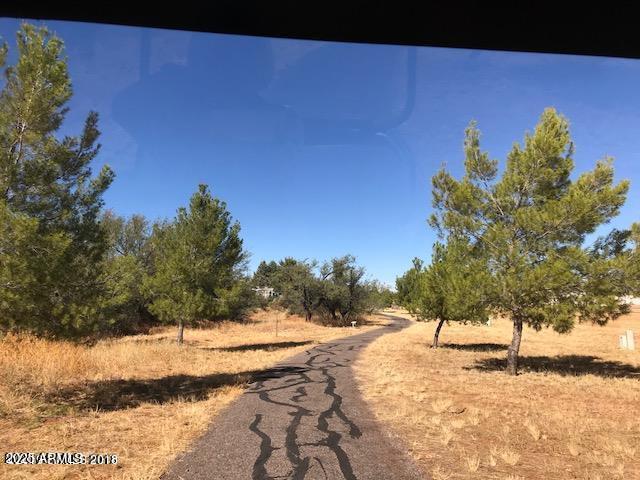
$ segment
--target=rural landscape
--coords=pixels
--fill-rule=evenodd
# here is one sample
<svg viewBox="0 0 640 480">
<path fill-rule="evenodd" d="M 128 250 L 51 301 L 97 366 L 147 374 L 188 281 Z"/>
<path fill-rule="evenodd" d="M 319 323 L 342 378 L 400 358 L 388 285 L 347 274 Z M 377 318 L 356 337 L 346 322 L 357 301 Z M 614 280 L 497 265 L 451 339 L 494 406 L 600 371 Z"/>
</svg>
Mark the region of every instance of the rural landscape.
<svg viewBox="0 0 640 480">
<path fill-rule="evenodd" d="M 393 278 L 377 273 L 348 242 L 340 253 L 326 255 L 321 246 L 351 235 L 364 245 L 369 239 L 338 227 L 342 207 L 326 202 L 363 203 L 351 184 L 344 196 L 330 191 L 308 195 L 331 213 L 331 222 L 311 211 L 304 195 L 290 199 L 306 208 L 299 217 L 321 225 L 327 236 L 316 240 L 317 254 L 257 255 L 246 246 L 262 241 L 251 222 L 236 215 L 216 179 L 189 184 L 189 195 L 170 196 L 171 185 L 163 185 L 157 198 L 140 194 L 140 213 L 122 212 L 107 200 L 121 172 L 101 161 L 101 112 L 84 111 L 81 131 L 71 132 L 66 120 L 75 93 L 64 39 L 43 25 L 22 21 L 14 39 L 5 38 L 0 53 L 3 76 L 0 101 L 0 438 L 4 446 L 0 477 L 10 479 L 191 479 L 202 478 L 389 479 L 637 479 L 640 469 L 640 217 L 619 219 L 622 210 L 637 199 L 640 178 L 621 178 L 611 157 L 576 160 L 575 121 L 551 104 L 535 112 L 538 119 L 502 148 L 506 155 L 496 158 L 484 148 L 483 124 L 470 115 L 456 137 L 455 162 L 440 163 L 422 190 L 426 215 L 417 223 L 435 239 L 414 256 L 402 247 L 405 263 L 392 262 Z M 278 171 L 250 201 L 256 211 L 270 191 L 282 190 Z M 141 207 L 170 197 L 172 215 L 146 216 Z M 71 461 L 73 452 L 98 455 L 95 465 Z M 348 214 L 351 225 L 367 219 Z M 296 233 L 305 244 L 301 222 Z"/>
</svg>

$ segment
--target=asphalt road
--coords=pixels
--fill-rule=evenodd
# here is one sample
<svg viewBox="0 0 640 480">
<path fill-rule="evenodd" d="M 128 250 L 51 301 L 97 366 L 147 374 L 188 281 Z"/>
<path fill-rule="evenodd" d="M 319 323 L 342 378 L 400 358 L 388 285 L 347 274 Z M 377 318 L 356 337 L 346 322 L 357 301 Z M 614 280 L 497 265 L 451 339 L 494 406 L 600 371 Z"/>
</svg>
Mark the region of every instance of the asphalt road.
<svg viewBox="0 0 640 480">
<path fill-rule="evenodd" d="M 316 346 L 279 364 L 256 379 L 239 399 L 218 415 L 205 435 L 193 444 L 191 450 L 179 457 L 162 477 L 166 480 L 218 479 L 222 480 L 261 479 L 354 480 L 404 480 L 425 478 L 398 445 L 387 435 L 376 421 L 358 391 L 351 365 L 361 349 L 380 336 L 407 327 L 410 321 L 392 316 L 390 325 Z"/>
</svg>

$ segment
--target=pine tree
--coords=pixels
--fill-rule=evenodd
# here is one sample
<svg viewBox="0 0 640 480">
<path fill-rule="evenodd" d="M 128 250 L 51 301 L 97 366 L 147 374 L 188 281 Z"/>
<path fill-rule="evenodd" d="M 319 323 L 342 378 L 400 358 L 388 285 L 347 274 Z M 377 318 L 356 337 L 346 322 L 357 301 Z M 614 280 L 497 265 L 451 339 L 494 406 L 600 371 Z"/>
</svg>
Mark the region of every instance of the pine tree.
<svg viewBox="0 0 640 480">
<path fill-rule="evenodd" d="M 156 252 L 155 273 L 147 278 L 144 286 L 145 294 L 152 298 L 150 310 L 162 320 L 168 322 L 176 322 L 178 326 L 178 343 L 182 343 L 184 326 L 200 319 L 218 319 L 238 316 L 247 306 L 249 284 L 243 280 L 242 274 L 246 268 L 247 255 L 243 248 L 239 223 L 233 221 L 225 203 L 213 197 L 206 185 L 200 185 L 198 191 L 191 197 L 189 208 L 180 208 L 174 221 L 168 224 L 156 226 L 153 239 Z"/>
<path fill-rule="evenodd" d="M 60 325 L 52 325 L 45 309 L 55 305 L 55 294 L 59 272 L 64 269 L 64 257 L 70 243 L 70 238 L 62 233 L 43 235 L 38 228 L 38 221 L 26 215 L 12 212 L 4 201 L 0 201 L 0 327 L 4 330 L 24 330 L 42 334 L 49 333 L 60 333 Z M 52 315 L 57 312 L 51 310 Z"/>
<path fill-rule="evenodd" d="M 631 226 L 630 233 L 630 242 L 632 243 L 632 247 L 628 252 L 631 276 L 630 285 L 629 289 L 632 295 L 640 297 L 640 223 L 635 223 Z"/>
<path fill-rule="evenodd" d="M 567 120 L 549 107 L 543 113 L 533 133 L 525 135 L 524 146 L 515 144 L 508 156 L 505 171 L 498 177 L 498 162 L 480 150 L 479 132 L 473 122 L 465 132 L 465 175 L 458 181 L 442 168 L 433 178 L 433 205 L 436 210 L 429 222 L 443 235 L 452 235 L 463 238 L 483 251 L 492 277 L 492 308 L 513 321 L 513 338 L 508 351 L 507 372 L 517 374 L 518 356 L 524 323 L 538 330 L 548 325 L 560 333 L 571 331 L 576 319 L 605 323 L 626 311 L 621 298 L 624 293 L 606 264 L 612 260 L 590 255 L 583 245 L 586 236 L 616 215 L 625 200 L 629 184 L 627 180 L 614 185 L 612 160 L 608 158 L 597 162 L 593 170 L 584 173 L 574 180 L 570 176 L 574 168 L 572 144 Z"/>
<path fill-rule="evenodd" d="M 412 262 L 413 266 L 402 275 L 396 279 L 397 300 L 400 305 L 406 309 L 412 314 L 417 315 L 420 290 L 419 283 L 424 271 L 424 262 L 420 259 L 415 257 Z"/>
<path fill-rule="evenodd" d="M 78 137 L 67 136 L 61 139 L 55 137 L 68 111 L 66 105 L 72 93 L 62 41 L 44 29 L 24 23 L 17 34 L 18 61 L 5 69 L 5 81 L 0 97 L 0 202 L 4 217 L 16 227 L 3 232 L 0 244 L 12 246 L 0 254 L 6 256 L 12 251 L 10 263 L 20 265 L 19 269 L 2 268 L 0 314 L 5 327 L 24 328 L 44 334 L 71 335 L 94 330 L 99 292 L 100 263 L 106 251 L 105 235 L 98 221 L 103 194 L 113 180 L 113 172 L 106 166 L 93 178 L 90 164 L 98 153 L 98 116 L 94 111 L 88 115 L 82 132 Z M 3 67 L 7 49 L 6 44 L 1 50 Z"/>
<path fill-rule="evenodd" d="M 465 323 L 486 323 L 489 317 L 487 309 L 489 305 L 490 293 L 487 286 L 490 282 L 489 275 L 483 260 L 478 257 L 471 246 L 462 241 L 451 239 L 448 244 L 435 243 L 434 248 L 432 262 L 428 267 L 421 272 L 415 286 L 416 290 L 413 294 L 414 299 L 413 304 L 414 313 L 422 320 L 434 320 L 438 321 L 431 348 L 438 348 L 439 335 L 443 325 L 455 321 Z"/>
<path fill-rule="evenodd" d="M 277 281 L 276 279 L 278 271 L 278 265 L 274 260 L 268 263 L 263 260 L 258 266 L 252 278 L 252 282 L 255 287 L 271 287 L 275 289 Z"/>
<path fill-rule="evenodd" d="M 137 214 L 126 219 L 117 215 L 107 210 L 101 218 L 101 224 L 107 235 L 109 247 L 104 264 L 102 279 L 103 291 L 100 307 L 105 326 L 111 333 L 136 333 L 158 321 L 149 311 L 150 299 L 143 294 L 142 285 L 145 277 L 152 273 L 154 264 L 154 253 L 151 243 L 151 228 L 144 216 Z"/>
</svg>

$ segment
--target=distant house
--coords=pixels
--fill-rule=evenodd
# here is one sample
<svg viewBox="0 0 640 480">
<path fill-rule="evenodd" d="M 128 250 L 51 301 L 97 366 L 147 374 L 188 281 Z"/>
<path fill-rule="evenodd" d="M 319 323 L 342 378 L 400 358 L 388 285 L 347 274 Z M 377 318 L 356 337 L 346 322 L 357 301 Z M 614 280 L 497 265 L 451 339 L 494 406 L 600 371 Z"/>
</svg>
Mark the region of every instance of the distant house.
<svg viewBox="0 0 640 480">
<path fill-rule="evenodd" d="M 272 298 L 277 296 L 279 294 L 271 287 L 254 287 L 253 290 L 259 295 L 266 299 Z"/>
</svg>

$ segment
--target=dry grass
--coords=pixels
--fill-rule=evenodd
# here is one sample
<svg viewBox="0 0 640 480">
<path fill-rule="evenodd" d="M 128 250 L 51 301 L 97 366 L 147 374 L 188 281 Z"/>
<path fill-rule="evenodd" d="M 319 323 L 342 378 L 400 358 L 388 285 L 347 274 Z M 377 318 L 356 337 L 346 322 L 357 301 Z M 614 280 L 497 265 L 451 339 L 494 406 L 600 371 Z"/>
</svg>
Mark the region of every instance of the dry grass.
<svg viewBox="0 0 640 480">
<path fill-rule="evenodd" d="M 521 352 L 521 374 L 517 377 L 506 376 L 502 370 L 512 328 L 507 320 L 494 320 L 492 326 L 446 325 L 441 334 L 442 349 L 429 349 L 435 325 L 431 323 L 416 323 L 406 330 L 379 338 L 365 350 L 356 363 L 358 378 L 365 396 L 381 421 L 403 440 L 420 466 L 434 478 L 469 479 L 640 479 L 640 350 L 632 351 L 618 349 L 618 335 L 628 328 L 640 335 L 640 312 L 635 312 L 605 327 L 579 325 L 571 334 L 562 336 L 551 331 L 525 330 Z"/>
<path fill-rule="evenodd" d="M 373 317 L 371 324 L 357 329 L 323 327 L 280 312 L 258 312 L 247 324 L 225 323 L 206 329 L 186 329 L 183 348 L 174 344 L 175 328 L 159 329 L 156 333 L 100 342 L 92 347 L 20 337 L 7 337 L 0 341 L 0 441 L 5 452 L 93 452 L 118 454 L 118 466 L 10 466 L 0 462 L 0 479 L 156 479 L 178 453 L 186 449 L 190 442 L 204 431 L 214 416 L 240 393 L 253 372 L 260 371 L 289 356 L 317 343 L 363 331 L 385 321 L 382 317 Z M 275 317 L 280 318 L 279 333 L 275 338 Z"/>
<path fill-rule="evenodd" d="M 480 465 L 480 460 L 479 455 L 475 454 L 471 456 L 466 458 L 467 465 L 469 472 L 473 473 L 477 472 L 478 469 Z"/>
</svg>

